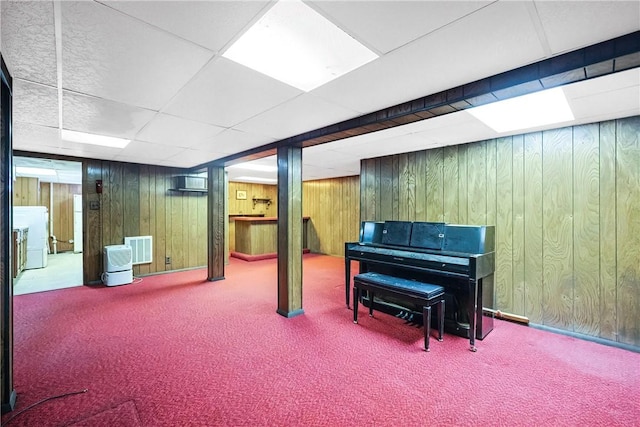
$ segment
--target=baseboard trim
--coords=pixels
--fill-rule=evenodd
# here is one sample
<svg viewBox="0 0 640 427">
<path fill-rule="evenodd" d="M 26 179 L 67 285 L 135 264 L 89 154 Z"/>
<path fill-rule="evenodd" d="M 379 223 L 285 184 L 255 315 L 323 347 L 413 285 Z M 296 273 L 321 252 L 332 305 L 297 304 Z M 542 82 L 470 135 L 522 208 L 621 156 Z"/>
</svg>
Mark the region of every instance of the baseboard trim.
<svg viewBox="0 0 640 427">
<path fill-rule="evenodd" d="M 618 348 L 638 353 L 640 353 L 640 348 L 629 344 L 621 343 L 601 338 L 579 333 L 560 329 L 538 324 L 533 323 L 529 323 L 530 327 L 562 335 L 571 336 L 571 337 L 593 342 L 604 345 Z"/>
</svg>

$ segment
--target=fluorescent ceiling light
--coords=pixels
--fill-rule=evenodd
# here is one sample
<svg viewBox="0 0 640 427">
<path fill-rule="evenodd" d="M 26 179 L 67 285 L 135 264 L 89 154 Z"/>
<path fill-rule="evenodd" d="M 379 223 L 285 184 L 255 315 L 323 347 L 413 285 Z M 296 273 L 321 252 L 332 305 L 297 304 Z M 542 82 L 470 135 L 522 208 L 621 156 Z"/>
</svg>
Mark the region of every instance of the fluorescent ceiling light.
<svg viewBox="0 0 640 427">
<path fill-rule="evenodd" d="M 129 144 L 130 140 L 119 138 L 74 131 L 62 129 L 61 136 L 63 140 L 74 142 L 81 143 L 105 146 L 117 148 L 123 148 Z"/>
<path fill-rule="evenodd" d="M 228 168 L 241 169 L 257 171 L 266 172 L 273 172 L 277 171 L 277 167 L 273 166 L 256 164 L 246 163 L 239 163 L 241 164 L 237 164 L 228 166 Z"/>
<path fill-rule="evenodd" d="M 277 179 L 265 178 L 260 177 L 244 176 L 240 176 L 229 180 L 234 181 L 241 181 L 239 180 L 246 181 L 251 181 L 260 182 L 273 183 L 277 182 Z"/>
<path fill-rule="evenodd" d="M 311 8 L 298 0 L 282 0 L 277 3 L 255 24 L 236 41 L 222 56 L 304 91 L 309 91 L 349 72 L 377 58 L 376 54 L 361 44 Z"/>
<path fill-rule="evenodd" d="M 16 169 L 16 174 L 25 175 L 35 175 L 52 176 L 56 176 L 56 171 L 52 169 L 40 168 L 32 167 L 16 166 L 15 171 Z"/>
<path fill-rule="evenodd" d="M 484 105 L 466 110 L 478 119 L 499 133 L 526 129 L 573 120 L 574 116 L 562 89 L 558 87 Z"/>
</svg>

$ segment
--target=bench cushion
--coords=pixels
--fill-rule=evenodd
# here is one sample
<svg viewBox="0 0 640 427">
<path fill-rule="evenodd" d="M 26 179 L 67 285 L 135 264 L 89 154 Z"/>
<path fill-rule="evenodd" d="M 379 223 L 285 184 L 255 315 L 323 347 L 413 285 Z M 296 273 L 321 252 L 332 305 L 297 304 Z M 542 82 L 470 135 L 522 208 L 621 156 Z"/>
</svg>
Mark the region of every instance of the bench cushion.
<svg viewBox="0 0 640 427">
<path fill-rule="evenodd" d="M 398 289 L 412 293 L 421 295 L 428 299 L 434 298 L 444 293 L 444 289 L 442 286 L 391 276 L 373 272 L 366 273 L 361 273 L 354 277 L 354 284 L 357 286 L 359 282 L 378 286 L 382 288 Z"/>
</svg>

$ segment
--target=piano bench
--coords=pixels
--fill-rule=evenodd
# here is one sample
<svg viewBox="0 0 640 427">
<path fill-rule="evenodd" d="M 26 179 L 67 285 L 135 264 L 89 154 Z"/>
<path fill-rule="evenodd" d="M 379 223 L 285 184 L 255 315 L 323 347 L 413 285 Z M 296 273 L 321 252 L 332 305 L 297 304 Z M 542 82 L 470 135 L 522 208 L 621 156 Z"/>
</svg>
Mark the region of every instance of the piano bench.
<svg viewBox="0 0 640 427">
<path fill-rule="evenodd" d="M 353 307 L 354 323 L 357 323 L 358 305 L 360 298 L 360 292 L 364 290 L 368 291 L 370 300 L 369 315 L 373 317 L 373 303 L 374 295 L 381 294 L 399 298 L 423 307 L 424 333 L 424 350 L 429 352 L 429 339 L 431 331 L 431 307 L 437 305 L 438 340 L 442 342 L 444 329 L 444 288 L 440 286 L 372 272 L 358 274 L 354 277 L 353 298 Z"/>
</svg>

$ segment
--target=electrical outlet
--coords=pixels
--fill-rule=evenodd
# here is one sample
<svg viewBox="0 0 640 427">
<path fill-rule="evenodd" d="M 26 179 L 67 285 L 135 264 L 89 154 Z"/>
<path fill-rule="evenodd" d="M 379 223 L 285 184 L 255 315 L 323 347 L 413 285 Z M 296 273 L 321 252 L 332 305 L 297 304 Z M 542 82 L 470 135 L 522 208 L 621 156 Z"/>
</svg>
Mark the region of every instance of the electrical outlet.
<svg viewBox="0 0 640 427">
<path fill-rule="evenodd" d="M 171 257 L 165 257 L 165 264 L 171 264 Z"/>
</svg>

